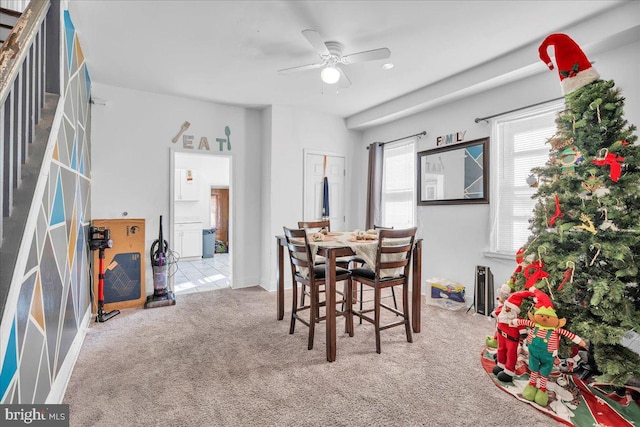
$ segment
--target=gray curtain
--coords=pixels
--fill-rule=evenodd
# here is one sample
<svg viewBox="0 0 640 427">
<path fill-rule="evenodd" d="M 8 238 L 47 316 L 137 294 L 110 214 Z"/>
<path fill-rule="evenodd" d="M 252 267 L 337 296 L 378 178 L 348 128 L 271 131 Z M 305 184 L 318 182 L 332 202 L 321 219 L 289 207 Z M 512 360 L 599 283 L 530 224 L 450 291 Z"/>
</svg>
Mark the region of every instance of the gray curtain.
<svg viewBox="0 0 640 427">
<path fill-rule="evenodd" d="M 381 224 L 381 207 L 382 185 L 383 148 L 382 144 L 375 142 L 369 145 L 368 175 L 367 192 L 366 223 L 365 229 L 373 229 L 375 224 Z"/>
</svg>

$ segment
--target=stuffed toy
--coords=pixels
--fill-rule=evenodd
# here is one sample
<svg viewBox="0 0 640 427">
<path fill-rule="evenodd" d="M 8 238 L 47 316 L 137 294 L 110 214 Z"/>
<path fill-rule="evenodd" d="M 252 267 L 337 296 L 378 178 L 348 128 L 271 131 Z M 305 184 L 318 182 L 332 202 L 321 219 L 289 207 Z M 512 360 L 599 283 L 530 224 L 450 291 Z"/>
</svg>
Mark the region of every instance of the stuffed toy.
<svg viewBox="0 0 640 427">
<path fill-rule="evenodd" d="M 501 311 L 504 303 L 511 293 L 513 289 L 507 284 L 503 284 L 497 291 L 497 295 L 496 299 L 498 302 L 498 304 L 491 314 L 490 314 L 492 318 L 497 318 Z M 488 347 L 494 348 L 498 348 L 498 333 L 497 328 L 493 336 L 487 336 L 485 342 Z"/>
<path fill-rule="evenodd" d="M 514 326 L 526 326 L 530 328 L 529 333 L 526 340 L 528 344 L 530 379 L 522 394 L 523 398 L 544 407 L 548 404 L 548 398 L 547 383 L 549 375 L 555 363 L 560 361 L 557 358 L 560 336 L 564 336 L 585 349 L 586 345 L 584 340 L 575 334 L 562 328 L 566 323 L 566 319 L 558 318 L 550 298 L 542 291 L 535 288 L 532 292 L 536 301 L 534 314 L 528 313 L 529 319 L 515 319 L 510 323 Z"/>
<path fill-rule="evenodd" d="M 518 273 L 521 273 L 525 265 L 524 248 L 520 248 L 517 252 L 515 257 L 517 266 L 507 282 L 498 289 L 497 295 L 497 299 L 499 303 L 495 310 L 491 313 L 491 317 L 496 318 L 498 317 L 504 303 L 515 287 L 516 277 Z M 494 348 L 498 348 L 498 331 L 497 328 L 493 337 L 489 336 L 485 337 L 485 343 L 487 347 Z"/>
<path fill-rule="evenodd" d="M 498 343 L 497 358 L 497 363 L 493 370 L 493 374 L 502 382 L 511 382 L 515 373 L 515 366 L 517 361 L 518 351 L 518 347 L 522 328 L 512 324 L 512 322 L 518 319 L 522 302 L 525 298 L 534 296 L 531 291 L 519 291 L 508 296 L 497 317 L 497 339 Z"/>
</svg>

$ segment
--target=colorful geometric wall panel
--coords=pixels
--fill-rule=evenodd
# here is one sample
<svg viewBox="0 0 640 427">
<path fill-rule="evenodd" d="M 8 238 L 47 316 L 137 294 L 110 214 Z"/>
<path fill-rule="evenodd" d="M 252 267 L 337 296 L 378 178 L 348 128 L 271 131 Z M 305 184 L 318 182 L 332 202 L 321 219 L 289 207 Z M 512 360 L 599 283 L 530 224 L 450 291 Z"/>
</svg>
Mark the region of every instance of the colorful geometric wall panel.
<svg viewBox="0 0 640 427">
<path fill-rule="evenodd" d="M 28 271 L 33 268 L 37 267 L 38 263 L 38 248 L 37 241 L 35 233 L 34 233 L 28 258 L 27 263 L 25 270 Z"/>
<path fill-rule="evenodd" d="M 59 173 L 56 179 L 56 185 L 54 195 L 54 200 L 51 217 L 50 225 L 56 225 L 64 221 L 65 218 L 64 213 L 64 203 L 63 199 L 62 182 Z"/>
<path fill-rule="evenodd" d="M 16 331 L 15 321 L 11 323 L 11 328 L 8 342 L 6 347 L 4 350 L 4 358 L 1 371 L 0 369 L 0 395 L 4 395 L 6 392 L 17 370 L 18 364 L 17 350 Z"/>
<path fill-rule="evenodd" d="M 38 378 L 38 382 L 36 388 L 35 395 L 33 401 L 36 402 L 45 402 L 51 388 L 51 374 L 49 370 L 49 366 L 44 355 L 45 350 L 43 347 L 43 354 L 41 358 Z"/>
<path fill-rule="evenodd" d="M 41 283 L 43 291 L 43 302 L 45 317 L 45 328 L 48 347 L 48 355 L 50 366 L 53 366 L 55 359 L 55 353 L 57 345 L 58 327 L 61 308 L 61 304 L 63 285 L 55 258 L 53 246 L 51 243 L 51 238 L 47 238 L 42 256 L 41 267 Z"/>
<path fill-rule="evenodd" d="M 40 328 L 40 329 L 45 330 L 44 315 L 44 308 L 42 298 L 42 293 L 39 276 L 36 276 L 35 287 L 31 310 L 30 314 L 32 318 Z"/>
<path fill-rule="evenodd" d="M 68 63 L 67 64 L 69 69 L 72 69 L 71 65 L 71 59 L 74 55 L 73 54 L 73 46 L 75 39 L 75 28 L 71 19 L 70 15 L 68 11 L 64 11 L 65 42 L 66 54 Z"/>
<path fill-rule="evenodd" d="M 17 329 L 18 351 L 22 353 L 23 342 L 30 310 L 30 305 L 33 298 L 34 287 L 35 285 L 36 274 L 34 271 L 24 282 L 20 290 L 18 308 L 16 315 L 17 319 Z"/>
<path fill-rule="evenodd" d="M 74 310 L 72 287 L 68 284 L 66 291 L 66 302 L 63 308 L 63 319 L 62 328 L 59 332 L 59 336 L 58 341 L 59 345 L 57 357 L 57 362 L 55 372 L 58 372 L 78 331 L 78 326 L 76 323 L 76 318 Z"/>
<path fill-rule="evenodd" d="M 21 357 L 20 370 L 20 402 L 31 402 L 33 397 L 34 392 L 36 385 L 37 378 L 34 374 L 33 367 L 39 367 L 42 351 L 44 344 L 44 338 L 42 334 L 38 329 L 33 322 L 29 322 L 27 328 L 25 339 L 25 347 Z"/>
<path fill-rule="evenodd" d="M 90 308 L 90 284 L 89 257 L 91 252 L 87 246 L 87 231 L 90 224 L 91 171 L 90 166 L 90 96 L 91 82 L 77 34 L 68 11 L 64 11 L 64 27 L 59 35 L 63 38 L 60 59 L 63 66 L 62 114 L 52 127 L 57 134 L 51 143 L 52 158 L 42 168 L 50 173 L 38 177 L 42 182 L 35 186 L 42 191 L 35 195 L 29 215 L 35 220 L 28 221 L 19 252 L 24 255 L 18 264 L 22 270 L 15 273 L 10 288 L 18 289 L 16 300 L 5 306 L 5 314 L 10 316 L 11 321 L 0 324 L 0 358 L 0 403 L 45 403 L 55 384 L 61 367 L 65 362 L 87 312 Z"/>
</svg>

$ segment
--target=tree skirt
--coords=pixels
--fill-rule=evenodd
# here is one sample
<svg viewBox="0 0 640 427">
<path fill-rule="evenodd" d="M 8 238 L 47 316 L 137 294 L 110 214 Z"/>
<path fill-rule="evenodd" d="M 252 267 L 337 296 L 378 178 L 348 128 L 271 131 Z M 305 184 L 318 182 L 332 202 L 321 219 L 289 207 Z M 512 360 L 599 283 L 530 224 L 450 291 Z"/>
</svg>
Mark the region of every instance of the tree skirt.
<svg viewBox="0 0 640 427">
<path fill-rule="evenodd" d="M 564 373 L 556 368 L 552 372 L 548 381 L 549 401 L 547 406 L 543 407 L 522 397 L 522 392 L 528 383 L 529 379 L 529 372 L 525 357 L 520 357 L 516 365 L 516 373 L 512 382 L 504 383 L 498 380 L 492 371 L 495 366 L 494 355 L 496 350 L 487 346 L 483 351 L 481 357 L 482 365 L 489 376 L 499 388 L 560 422 L 570 426 L 587 427 L 640 427 L 640 388 L 627 386 L 622 388 L 615 388 L 609 384 L 599 383 L 589 380 L 581 380 L 578 374 Z"/>
</svg>

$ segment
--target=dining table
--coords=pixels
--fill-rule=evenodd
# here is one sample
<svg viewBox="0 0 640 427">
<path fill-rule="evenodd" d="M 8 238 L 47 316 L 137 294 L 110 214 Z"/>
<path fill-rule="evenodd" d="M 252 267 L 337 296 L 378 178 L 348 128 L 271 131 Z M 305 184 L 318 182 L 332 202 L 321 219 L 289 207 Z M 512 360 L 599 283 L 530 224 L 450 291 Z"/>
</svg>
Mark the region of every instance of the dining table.
<svg viewBox="0 0 640 427">
<path fill-rule="evenodd" d="M 326 323 L 326 355 L 328 362 L 336 361 L 336 294 L 335 290 L 336 282 L 336 259 L 358 255 L 366 260 L 371 258 L 371 250 L 375 252 L 378 244 L 377 240 L 357 240 L 355 232 L 332 232 L 324 241 L 309 241 L 312 251 L 317 256 L 325 257 Z M 414 242 L 411 265 L 412 275 L 411 298 L 411 323 L 413 332 L 419 333 L 421 328 L 421 277 L 422 255 L 422 239 L 416 238 Z M 277 249 L 276 253 L 277 263 L 276 279 L 277 283 L 277 320 L 282 320 L 284 316 L 284 270 L 286 239 L 284 235 L 276 235 Z"/>
</svg>

